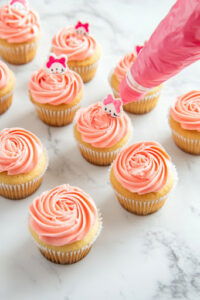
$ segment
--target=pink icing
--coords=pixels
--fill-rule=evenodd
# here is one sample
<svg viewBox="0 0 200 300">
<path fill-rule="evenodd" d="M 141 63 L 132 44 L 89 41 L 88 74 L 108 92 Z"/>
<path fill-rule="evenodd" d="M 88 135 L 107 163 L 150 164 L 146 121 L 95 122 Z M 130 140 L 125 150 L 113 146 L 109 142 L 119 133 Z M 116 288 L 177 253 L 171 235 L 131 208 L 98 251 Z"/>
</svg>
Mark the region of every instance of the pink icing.
<svg viewBox="0 0 200 300">
<path fill-rule="evenodd" d="M 124 188 L 134 193 L 143 194 L 159 191 L 166 183 L 168 179 L 169 170 L 170 164 L 170 158 L 161 145 L 156 142 L 139 142 L 128 147 L 119 153 L 113 164 L 114 175 Z"/>
<path fill-rule="evenodd" d="M 77 33 L 75 28 L 71 26 L 71 27 L 61 29 L 53 38 L 52 43 L 52 52 L 53 52 L 57 55 L 59 55 L 64 54 L 68 56 L 68 61 L 75 60 L 80 61 L 88 58 L 92 56 L 94 53 L 96 49 L 97 45 L 96 41 L 90 35 L 86 34 L 79 34 Z"/>
<path fill-rule="evenodd" d="M 29 9 L 27 12 L 23 12 L 12 7 L 13 6 L 4 5 L 4 6 L 0 8 L 0 38 L 6 40 L 10 43 L 19 43 L 28 41 L 36 37 L 38 34 L 40 30 L 39 18 L 37 14 Z"/>
<path fill-rule="evenodd" d="M 170 113 L 174 120 L 180 123 L 180 125 L 183 129 L 200 131 L 200 91 L 192 91 L 180 97 L 179 97 L 170 110 Z"/>
<path fill-rule="evenodd" d="M 120 83 L 123 79 L 124 79 L 127 72 L 131 66 L 134 61 L 135 61 L 136 57 L 134 54 L 135 53 L 130 53 L 126 55 L 118 62 L 118 63 L 114 70 L 114 73 Z"/>
<path fill-rule="evenodd" d="M 8 82 L 9 76 L 9 70 L 6 64 L 1 61 L 0 62 L 0 89 L 4 88 Z"/>
<path fill-rule="evenodd" d="M 54 105 L 66 104 L 72 102 L 75 98 L 80 92 L 83 88 L 83 84 L 82 80 L 78 74 L 70 70 L 63 74 L 47 74 L 43 69 L 39 69 L 41 70 L 34 72 L 29 82 L 29 90 L 34 101 L 44 104 L 47 103 Z"/>
<path fill-rule="evenodd" d="M 59 246 L 70 244 L 74 242 L 82 240 L 90 230 L 97 218 L 97 209 L 93 200 L 90 196 L 80 189 L 66 184 L 64 184 L 45 192 L 34 200 L 29 209 L 30 215 L 29 223 L 31 228 L 39 235 L 40 240 L 50 245 Z"/>
<path fill-rule="evenodd" d="M 111 147 L 121 140 L 121 139 L 127 135 L 130 129 L 130 121 L 127 115 L 123 111 L 119 117 L 115 118 L 108 114 L 103 110 L 102 104 L 99 102 L 91 105 L 89 107 L 80 109 L 76 114 L 75 120 L 77 129 L 80 134 L 83 141 L 90 144 L 95 147 L 100 148 L 107 148 Z"/>
<path fill-rule="evenodd" d="M 14 175 L 27 173 L 33 170 L 36 165 L 37 165 L 40 158 L 43 150 L 42 145 L 39 139 L 32 133 L 24 129 L 18 128 L 7 128 L 0 131 L 0 172 L 7 172 L 8 175 Z"/>
</svg>

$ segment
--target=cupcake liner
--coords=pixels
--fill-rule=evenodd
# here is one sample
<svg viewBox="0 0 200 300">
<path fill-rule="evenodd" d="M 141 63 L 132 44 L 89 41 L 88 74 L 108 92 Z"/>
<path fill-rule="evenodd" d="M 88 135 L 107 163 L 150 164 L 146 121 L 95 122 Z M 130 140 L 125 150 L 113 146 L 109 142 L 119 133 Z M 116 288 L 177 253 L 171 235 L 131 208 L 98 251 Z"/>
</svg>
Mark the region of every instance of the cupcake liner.
<svg viewBox="0 0 200 300">
<path fill-rule="evenodd" d="M 145 215 L 150 214 L 155 212 L 162 207 L 167 199 L 169 194 L 166 195 L 158 199 L 149 201 L 141 201 L 128 198 L 115 191 L 116 196 L 122 206 L 123 207 L 130 212 L 139 215 Z"/>
<path fill-rule="evenodd" d="M 98 66 L 98 62 L 96 62 L 92 64 L 84 66 L 71 66 L 69 61 L 69 63 L 68 64 L 70 69 L 74 71 L 80 75 L 84 83 L 88 82 L 94 77 Z"/>
<path fill-rule="evenodd" d="M 80 105 L 79 104 L 72 106 L 72 107 L 65 110 L 50 110 L 44 107 L 39 106 L 36 104 L 35 104 L 38 115 L 41 120 L 45 123 L 52 126 L 63 126 L 68 124 L 72 122 L 75 114 L 76 112 L 80 107 Z"/>
<path fill-rule="evenodd" d="M 22 199 L 27 197 L 36 191 L 42 183 L 43 175 L 25 183 L 19 184 L 8 184 L 0 183 L 0 195 L 6 198 L 12 199 L 15 200 Z"/>
<path fill-rule="evenodd" d="M 71 251 L 57 251 L 41 245 L 34 240 L 35 243 L 44 257 L 52 262 L 59 264 L 72 264 L 77 262 L 82 259 L 88 254 L 92 247 L 94 243 L 98 237 L 102 229 L 102 217 L 100 213 L 98 213 L 99 225 L 98 231 L 97 232 L 94 238 L 91 242 L 79 249 Z"/>
<path fill-rule="evenodd" d="M 200 154 L 200 139 L 194 139 L 188 138 L 184 136 L 179 133 L 178 133 L 174 130 L 172 130 L 172 135 L 175 142 L 177 146 L 183 150 L 184 151 L 193 154 Z"/>
<path fill-rule="evenodd" d="M 10 93 L 8 93 L 5 95 L 1 97 L 0 98 L 0 114 L 4 113 L 11 105 L 12 104 L 13 92 L 12 90 Z"/>
<path fill-rule="evenodd" d="M 117 154 L 121 151 L 123 147 L 121 147 L 116 150 L 108 152 L 103 152 L 95 151 L 91 149 L 80 143 L 78 143 L 78 146 L 83 157 L 89 162 L 96 165 L 107 166 L 105 165 L 110 165 L 115 158 L 116 158 Z"/>
<path fill-rule="evenodd" d="M 16 44 L 14 47 L 13 45 L 9 47 L 10 46 L 2 45 L 0 43 L 0 53 L 3 58 L 8 62 L 12 64 L 23 64 L 27 63 L 32 60 L 35 56 L 36 54 L 38 42 L 33 42 L 31 43 L 30 43 L 18 45 Z"/>
</svg>

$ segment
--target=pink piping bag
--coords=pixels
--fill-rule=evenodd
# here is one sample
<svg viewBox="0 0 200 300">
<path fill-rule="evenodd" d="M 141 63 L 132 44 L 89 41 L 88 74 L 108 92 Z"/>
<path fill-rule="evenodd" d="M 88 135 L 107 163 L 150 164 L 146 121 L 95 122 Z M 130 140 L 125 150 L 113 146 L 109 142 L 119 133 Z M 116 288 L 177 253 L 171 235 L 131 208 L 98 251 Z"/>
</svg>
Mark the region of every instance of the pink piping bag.
<svg viewBox="0 0 200 300">
<path fill-rule="evenodd" d="M 200 59 L 200 0 L 178 0 L 158 26 L 140 53 L 128 72 L 125 78 L 120 85 L 120 93 L 123 103 L 127 103 L 136 101 L 140 98 L 152 88 L 161 84 L 173 76 L 192 63 Z"/>
</svg>

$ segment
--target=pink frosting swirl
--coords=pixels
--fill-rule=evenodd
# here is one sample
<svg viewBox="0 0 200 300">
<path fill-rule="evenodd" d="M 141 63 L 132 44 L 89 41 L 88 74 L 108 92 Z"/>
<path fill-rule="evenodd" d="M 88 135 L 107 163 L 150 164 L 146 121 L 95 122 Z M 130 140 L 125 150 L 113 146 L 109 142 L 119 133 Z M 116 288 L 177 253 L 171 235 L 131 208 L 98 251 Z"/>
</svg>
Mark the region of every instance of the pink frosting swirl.
<svg viewBox="0 0 200 300">
<path fill-rule="evenodd" d="M 50 245 L 59 246 L 70 244 L 74 242 L 82 240 L 87 234 L 96 221 L 98 213 L 97 214 L 97 209 L 93 200 L 90 196 L 80 189 L 76 187 L 73 187 L 67 184 L 64 184 L 45 192 L 34 200 L 29 209 L 30 215 L 29 223 L 31 228 L 38 234 L 40 240 Z"/>
<path fill-rule="evenodd" d="M 83 83 L 81 77 L 76 73 L 70 70 L 63 74 L 50 74 L 46 73 L 43 69 L 39 69 L 41 70 L 35 72 L 32 76 L 29 83 L 29 90 L 34 101 L 44 104 L 47 103 L 54 105 L 66 104 L 72 102 L 75 98 L 81 91 L 83 88 Z"/>
<path fill-rule="evenodd" d="M 0 131 L 0 172 L 7 172 L 8 175 L 14 175 L 27 173 L 32 171 L 37 164 L 41 156 L 43 150 L 42 145 L 39 139 L 32 133 L 24 129 L 20 128 L 7 128 Z"/>
<path fill-rule="evenodd" d="M 97 48 L 97 44 L 95 40 L 90 35 L 86 34 L 78 34 L 75 30 L 75 28 L 71 26 L 71 27 L 61 29 L 53 38 L 52 41 L 52 51 L 57 55 L 59 55 L 64 54 L 68 56 L 68 60 L 70 61 L 75 60 L 80 61 L 88 58 L 92 56 Z"/>
<path fill-rule="evenodd" d="M 171 163 L 170 158 L 163 148 L 156 142 L 140 142 L 132 145 L 120 152 L 115 160 L 113 164 L 114 175 L 124 188 L 134 193 L 143 194 L 159 191 L 166 183 L 168 179 L 169 171 Z"/>
<path fill-rule="evenodd" d="M 4 6 L 0 8 L 0 38 L 6 40 L 10 43 L 19 43 L 28 41 L 36 37 L 38 34 L 40 30 L 39 18 L 37 14 L 34 12 L 30 10 L 26 13 L 18 10 L 12 7 L 13 6 L 4 5 Z"/>
<path fill-rule="evenodd" d="M 8 82 L 9 76 L 9 70 L 6 64 L 1 61 L 0 62 L 0 89 L 4 88 Z"/>
<path fill-rule="evenodd" d="M 180 97 L 179 97 L 172 107 L 171 106 L 170 113 L 171 115 L 174 120 L 180 123 L 180 125 L 183 129 L 200 131 L 200 91 L 192 91 Z"/>
<path fill-rule="evenodd" d="M 136 57 L 134 54 L 135 53 L 130 53 L 126 55 L 118 62 L 118 63 L 114 70 L 114 73 L 119 81 L 120 83 L 123 80 L 127 72 L 131 66 L 134 61 L 135 61 Z"/>
<path fill-rule="evenodd" d="M 80 132 L 83 141 L 90 144 L 95 147 L 100 148 L 107 148 L 111 147 L 121 140 L 121 139 L 127 135 L 130 129 L 130 121 L 127 115 L 123 111 L 120 116 L 115 118 L 108 114 L 104 111 L 100 102 L 97 103 L 89 106 L 90 107 L 80 109 L 76 114 L 75 121 L 78 132 Z"/>
</svg>

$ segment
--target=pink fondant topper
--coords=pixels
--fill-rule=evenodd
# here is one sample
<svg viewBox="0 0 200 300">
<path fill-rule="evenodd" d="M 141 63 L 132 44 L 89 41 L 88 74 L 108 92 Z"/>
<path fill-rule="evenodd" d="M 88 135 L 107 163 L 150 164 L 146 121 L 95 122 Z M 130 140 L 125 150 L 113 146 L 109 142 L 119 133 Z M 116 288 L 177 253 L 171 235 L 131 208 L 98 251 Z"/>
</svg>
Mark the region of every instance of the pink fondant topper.
<svg viewBox="0 0 200 300">
<path fill-rule="evenodd" d="M 89 23 L 85 23 L 85 24 L 79 21 L 78 21 L 76 25 L 75 24 L 75 29 L 78 34 L 88 34 L 89 32 Z"/>
<path fill-rule="evenodd" d="M 26 12 L 28 9 L 28 4 L 27 0 L 11 0 L 10 2 L 9 0 L 9 5 L 13 8 L 20 11 Z"/>
<path fill-rule="evenodd" d="M 113 117 L 119 117 L 122 111 L 122 103 L 121 99 L 115 99 L 110 93 L 103 101 L 103 108 L 105 112 L 109 114 Z"/>
<path fill-rule="evenodd" d="M 63 55 L 59 56 L 57 56 L 53 53 L 51 53 L 48 58 L 48 60 L 45 65 L 45 68 L 48 73 L 53 74 L 64 74 L 67 70 L 68 69 L 67 64 L 67 56 Z"/>
</svg>

